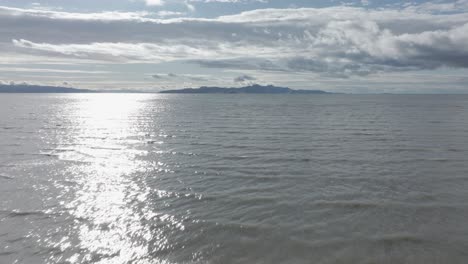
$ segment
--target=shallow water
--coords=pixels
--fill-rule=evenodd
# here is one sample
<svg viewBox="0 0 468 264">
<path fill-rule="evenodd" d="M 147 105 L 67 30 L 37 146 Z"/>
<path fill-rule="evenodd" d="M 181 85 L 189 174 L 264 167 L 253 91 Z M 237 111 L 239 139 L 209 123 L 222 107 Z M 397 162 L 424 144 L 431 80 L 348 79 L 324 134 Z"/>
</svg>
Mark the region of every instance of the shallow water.
<svg viewBox="0 0 468 264">
<path fill-rule="evenodd" d="M 332 263 L 468 263 L 468 96 L 382 95 L 173 95 L 95 94 L 36 95 L 0 95 L 0 263 Z"/>
</svg>

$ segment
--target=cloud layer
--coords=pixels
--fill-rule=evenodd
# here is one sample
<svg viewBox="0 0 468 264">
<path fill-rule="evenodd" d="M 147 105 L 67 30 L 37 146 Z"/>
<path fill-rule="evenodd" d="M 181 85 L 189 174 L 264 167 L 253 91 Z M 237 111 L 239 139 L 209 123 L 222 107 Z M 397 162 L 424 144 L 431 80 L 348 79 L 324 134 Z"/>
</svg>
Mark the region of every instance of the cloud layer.
<svg viewBox="0 0 468 264">
<path fill-rule="evenodd" d="M 92 58 L 100 60 L 156 62 L 174 60 L 205 60 L 260 59 L 272 62 L 283 70 L 306 71 L 347 74 L 363 74 L 383 70 L 432 69 L 443 66 L 454 67 L 468 67 L 468 16 L 464 14 L 438 15 L 401 10 L 383 10 L 373 11 L 349 7 L 336 7 L 321 9 L 258 10 L 214 19 L 152 19 L 145 13 L 120 13 L 80 14 L 0 8 L 0 23 L 10 26 L 3 29 L 2 42 L 9 42 L 24 52 L 37 51 L 80 58 Z"/>
<path fill-rule="evenodd" d="M 158 13 L 144 12 L 124 12 L 76 13 L 0 7 L 0 45 L 3 64 L 10 57 L 16 55 L 68 59 L 77 62 L 92 61 L 104 63 L 157 63 L 178 61 L 198 64 L 204 67 L 217 69 L 289 72 L 308 72 L 335 78 L 347 78 L 351 76 L 366 76 L 378 73 L 446 68 L 461 69 L 468 68 L 468 12 L 455 12 L 454 8 L 462 8 L 468 2 L 459 0 L 448 6 L 439 6 L 439 12 L 435 12 L 436 4 L 392 8 L 370 9 L 345 6 L 323 8 L 261 9 L 211 19 L 199 18 L 166 18 Z M 162 4 L 162 1 L 145 1 L 149 4 Z"/>
</svg>

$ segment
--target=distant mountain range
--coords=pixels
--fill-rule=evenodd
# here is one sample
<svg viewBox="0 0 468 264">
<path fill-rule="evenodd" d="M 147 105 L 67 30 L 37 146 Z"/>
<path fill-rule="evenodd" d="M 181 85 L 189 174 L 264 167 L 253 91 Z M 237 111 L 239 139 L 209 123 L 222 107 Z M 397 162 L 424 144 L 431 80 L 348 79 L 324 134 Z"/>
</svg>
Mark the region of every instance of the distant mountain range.
<svg viewBox="0 0 468 264">
<path fill-rule="evenodd" d="M 289 88 L 283 87 L 279 87 L 271 85 L 266 86 L 258 85 L 253 85 L 244 87 L 236 88 L 208 87 L 202 87 L 194 89 L 193 88 L 189 88 L 177 90 L 170 90 L 162 91 L 159 93 L 166 93 L 189 94 L 329 94 L 331 93 L 319 90 L 294 90 Z"/>
<path fill-rule="evenodd" d="M 0 93 L 148 93 L 143 91 L 133 90 L 98 90 L 82 89 L 65 87 L 55 86 L 48 86 L 25 84 L 0 84 Z"/>
<path fill-rule="evenodd" d="M 246 87 L 234 88 L 210 87 L 190 88 L 175 90 L 170 90 L 162 91 L 159 93 L 174 94 L 329 94 L 331 93 L 319 90 L 294 90 L 289 88 L 270 85 L 266 86 L 258 85 L 251 85 Z M 145 93 L 141 91 L 129 90 L 119 90 L 103 91 L 53 86 L 47 86 L 23 84 L 0 84 L 0 93 Z"/>
<path fill-rule="evenodd" d="M 63 87 L 53 86 L 42 86 L 38 85 L 20 84 L 14 84 L 8 85 L 0 84 L 0 93 L 96 93 L 97 91 L 90 90 L 86 89 L 80 89 Z"/>
</svg>

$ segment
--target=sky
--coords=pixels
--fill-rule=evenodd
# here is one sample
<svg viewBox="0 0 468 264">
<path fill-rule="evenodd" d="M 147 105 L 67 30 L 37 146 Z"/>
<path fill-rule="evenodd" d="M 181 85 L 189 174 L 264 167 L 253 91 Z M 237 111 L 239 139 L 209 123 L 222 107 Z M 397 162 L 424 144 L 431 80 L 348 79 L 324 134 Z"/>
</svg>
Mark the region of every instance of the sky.
<svg viewBox="0 0 468 264">
<path fill-rule="evenodd" d="M 151 91 L 206 86 L 239 87 L 255 83 L 290 87 L 296 89 L 319 89 L 333 92 L 356 93 L 468 93 L 468 0 L 397 1 L 371 0 L 342 1 L 328 0 L 98 0 L 0 0 L 0 84 L 21 84 L 50 85 L 105 90 L 129 89 Z"/>
</svg>

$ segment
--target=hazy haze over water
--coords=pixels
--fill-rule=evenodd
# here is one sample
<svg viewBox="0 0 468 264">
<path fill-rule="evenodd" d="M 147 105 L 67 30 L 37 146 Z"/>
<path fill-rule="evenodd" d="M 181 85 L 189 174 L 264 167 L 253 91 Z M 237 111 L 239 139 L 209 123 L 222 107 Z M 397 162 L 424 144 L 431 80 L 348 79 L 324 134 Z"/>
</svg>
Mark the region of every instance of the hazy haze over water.
<svg viewBox="0 0 468 264">
<path fill-rule="evenodd" d="M 108 94 L 31 95 L 0 95 L 0 263 L 189 263 L 452 263 L 468 263 L 468 96 L 422 95 L 167 95 Z"/>
</svg>

